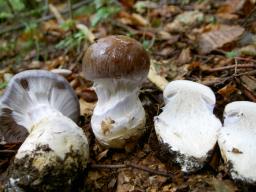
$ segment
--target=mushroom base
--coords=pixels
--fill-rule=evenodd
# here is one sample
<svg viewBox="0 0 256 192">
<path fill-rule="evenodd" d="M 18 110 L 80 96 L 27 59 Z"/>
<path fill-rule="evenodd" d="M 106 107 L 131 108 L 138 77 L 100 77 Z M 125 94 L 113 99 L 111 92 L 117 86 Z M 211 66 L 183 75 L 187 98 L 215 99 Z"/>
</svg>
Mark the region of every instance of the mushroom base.
<svg viewBox="0 0 256 192">
<path fill-rule="evenodd" d="M 142 121 L 142 123 L 133 128 L 124 128 L 122 134 L 123 135 L 119 135 L 116 137 L 108 137 L 108 135 L 107 135 L 104 137 L 101 136 L 100 138 L 96 136 L 96 138 L 101 145 L 108 148 L 108 147 L 115 148 L 126 148 L 126 146 L 133 145 L 134 143 L 134 146 L 143 134 L 144 134 L 145 130 L 145 121 Z"/>
<path fill-rule="evenodd" d="M 163 161 L 165 161 L 168 165 L 172 166 L 173 164 L 179 166 L 183 172 L 188 173 L 192 173 L 198 171 L 204 167 L 207 163 L 210 160 L 215 148 L 214 146 L 214 149 L 209 151 L 206 155 L 200 158 L 195 158 L 197 157 L 190 156 L 183 154 L 178 151 L 173 151 L 169 144 L 161 142 L 158 142 L 158 152 L 159 158 Z"/>
<path fill-rule="evenodd" d="M 5 191 L 48 191 L 65 191 L 73 191 L 72 186 L 78 182 L 78 178 L 83 172 L 86 166 L 84 158 L 79 151 L 71 151 L 67 154 L 63 160 L 56 156 L 52 150 L 47 145 L 43 145 L 38 147 L 33 151 L 31 155 L 27 155 L 20 159 L 15 159 L 13 163 L 8 170 L 9 175 L 9 179 L 5 186 Z M 40 169 L 36 168 L 35 164 L 37 163 L 37 168 L 40 161 L 41 165 Z"/>
<path fill-rule="evenodd" d="M 232 179 L 238 183 L 245 184 L 249 186 L 253 186 L 256 187 L 256 180 L 254 179 L 250 179 L 252 178 L 245 177 L 239 174 L 235 169 L 232 162 L 230 161 L 226 162 L 225 163 L 225 164 L 229 172 L 228 174 L 229 174 Z"/>
</svg>

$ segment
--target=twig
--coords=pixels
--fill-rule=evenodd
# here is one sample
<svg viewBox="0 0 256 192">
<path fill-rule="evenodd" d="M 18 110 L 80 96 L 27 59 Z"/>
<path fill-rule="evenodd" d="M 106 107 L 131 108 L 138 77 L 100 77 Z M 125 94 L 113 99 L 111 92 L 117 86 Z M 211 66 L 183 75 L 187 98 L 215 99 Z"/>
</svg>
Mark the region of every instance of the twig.
<svg viewBox="0 0 256 192">
<path fill-rule="evenodd" d="M 19 30 L 27 26 L 23 23 L 22 23 L 14 26 L 6 27 L 2 30 L 0 30 L 0 35 L 13 31 Z M 77 3 L 73 5 L 72 6 L 72 10 L 77 10 L 75 9 L 81 8 L 81 6 L 88 4 L 92 1 L 90 0 L 84 0 L 86 1 L 82 1 Z M 38 23 L 52 19 L 56 16 L 53 15 L 48 15 L 46 16 L 41 18 L 35 21 L 37 23 Z M 62 10 L 64 11 L 60 11 L 61 14 L 66 14 L 70 11 L 67 9 Z"/>
<path fill-rule="evenodd" d="M 227 81 L 233 79 L 233 78 L 242 76 L 247 75 L 252 75 L 256 74 L 256 70 L 251 70 L 253 71 L 248 71 L 243 73 L 235 74 L 237 75 L 232 75 L 228 77 L 222 78 L 219 80 L 210 81 L 206 82 L 203 82 L 204 85 L 211 86 L 221 84 L 223 84 Z"/>
<path fill-rule="evenodd" d="M 238 78 L 240 79 L 236 78 L 236 82 L 240 85 L 242 86 L 242 91 L 245 96 L 251 100 L 251 101 L 256 102 L 256 97 L 250 89 L 245 85 L 244 84 L 241 80 L 242 79 Z"/>
<path fill-rule="evenodd" d="M 234 64 L 236 65 L 231 65 L 227 66 L 214 68 L 209 69 L 205 69 L 202 71 L 207 72 L 217 72 L 226 70 L 236 68 L 234 69 L 241 68 L 256 68 L 256 64 Z"/>
<path fill-rule="evenodd" d="M 158 74 L 157 73 L 153 63 L 153 61 L 152 61 L 150 66 L 150 70 L 149 71 L 148 76 L 147 78 L 161 90 L 165 90 L 164 89 L 168 83 L 168 81 L 163 77 Z"/>
<path fill-rule="evenodd" d="M 152 174 L 159 175 L 167 177 L 172 177 L 173 175 L 166 172 L 167 171 L 162 171 L 151 169 L 145 166 L 135 164 L 131 163 L 126 163 L 124 164 L 115 164 L 117 165 L 109 164 L 90 164 L 89 167 L 94 168 L 108 168 L 112 169 L 121 168 L 127 168 L 129 167 L 141 170 L 147 172 L 151 173 Z"/>
<path fill-rule="evenodd" d="M 6 0 L 6 2 L 12 14 L 15 15 L 16 14 L 14 9 L 10 1 L 11 0 Z"/>
<path fill-rule="evenodd" d="M 16 153 L 17 150 L 0 150 L 0 154 L 3 153 Z"/>
<path fill-rule="evenodd" d="M 130 167 L 141 170 L 148 172 L 152 174 L 159 175 L 167 177 L 171 177 L 174 176 L 164 171 L 162 171 L 151 169 L 147 167 L 139 165 L 138 165 L 131 163 L 126 163 L 127 166 Z"/>
<path fill-rule="evenodd" d="M 251 58 L 246 58 L 240 57 L 236 57 L 234 58 L 238 60 L 247 61 L 256 62 L 256 60 L 255 60 Z"/>
<path fill-rule="evenodd" d="M 236 57 L 234 60 L 235 60 L 235 67 L 234 76 L 238 75 L 237 74 L 237 67 L 238 65 Z"/>
<path fill-rule="evenodd" d="M 64 23 L 64 20 L 57 8 L 52 4 L 49 4 L 49 9 L 54 16 L 58 22 L 60 24 Z"/>
<path fill-rule="evenodd" d="M 128 167 L 124 164 L 118 164 L 114 165 L 110 164 L 106 165 L 107 164 L 89 164 L 89 167 L 92 168 L 108 168 L 112 169 L 119 168 L 125 168 Z"/>
<path fill-rule="evenodd" d="M 72 4 L 71 0 L 68 0 L 69 16 L 71 20 L 72 19 L 73 19 Z"/>
</svg>

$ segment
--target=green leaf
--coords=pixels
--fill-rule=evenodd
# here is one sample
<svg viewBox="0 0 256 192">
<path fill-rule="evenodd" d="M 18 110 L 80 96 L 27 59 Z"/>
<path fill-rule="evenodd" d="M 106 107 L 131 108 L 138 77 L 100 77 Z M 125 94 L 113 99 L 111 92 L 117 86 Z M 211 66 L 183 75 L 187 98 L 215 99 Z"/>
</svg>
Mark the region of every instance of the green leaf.
<svg viewBox="0 0 256 192">
<path fill-rule="evenodd" d="M 25 7 L 24 2 L 23 4 L 22 0 L 10 0 L 10 2 L 14 10 L 19 11 L 23 10 Z"/>
<path fill-rule="evenodd" d="M 0 89 L 2 89 L 6 88 L 6 87 L 8 83 L 7 82 L 4 82 L 0 83 Z"/>
<path fill-rule="evenodd" d="M 224 53 L 226 54 L 226 57 L 230 58 L 234 58 L 238 56 L 239 54 L 239 52 L 237 51 L 232 51 Z"/>
<path fill-rule="evenodd" d="M 77 31 L 79 32 L 76 32 L 68 36 L 64 39 L 59 42 L 56 46 L 57 49 L 65 49 L 69 50 L 76 47 L 80 46 L 80 45 L 85 38 L 86 40 L 86 35 L 81 31 Z"/>
<path fill-rule="evenodd" d="M 114 6 L 112 7 L 103 7 L 97 10 L 96 14 L 92 17 L 91 22 L 92 26 L 96 26 L 98 23 L 115 14 L 119 12 L 120 11 L 120 7 Z"/>
<path fill-rule="evenodd" d="M 67 31 L 71 29 L 75 26 L 75 21 L 70 19 L 66 21 L 59 26 L 64 30 Z"/>
<path fill-rule="evenodd" d="M 0 15 L 0 19 L 7 19 L 12 17 L 12 14 L 10 13 L 5 12 L 1 12 Z"/>
</svg>

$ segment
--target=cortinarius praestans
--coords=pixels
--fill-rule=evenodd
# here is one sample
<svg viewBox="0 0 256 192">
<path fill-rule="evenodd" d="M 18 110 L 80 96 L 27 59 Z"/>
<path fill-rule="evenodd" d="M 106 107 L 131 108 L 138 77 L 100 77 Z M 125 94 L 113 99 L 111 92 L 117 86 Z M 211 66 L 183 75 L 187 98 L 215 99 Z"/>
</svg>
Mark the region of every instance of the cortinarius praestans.
<svg viewBox="0 0 256 192">
<path fill-rule="evenodd" d="M 0 127 L 1 133 L 7 143 L 11 134 L 19 135 L 17 125 L 21 130 L 24 141 L 18 150 L 13 163 L 9 168 L 9 180 L 6 185 L 6 189 L 30 191 L 53 191 L 57 189 L 63 191 L 68 191 L 73 183 L 82 172 L 86 166 L 89 156 L 89 149 L 87 139 L 81 128 L 76 125 L 79 117 L 80 111 L 78 99 L 67 81 L 62 77 L 53 73 L 41 70 L 32 70 L 19 73 L 13 77 L 0 101 L 0 116 L 1 122 L 4 126 Z M 5 122 L 12 124 L 9 130 Z M 24 138 L 24 132 L 27 132 L 28 137 Z"/>
<path fill-rule="evenodd" d="M 230 103 L 225 107 L 224 114 L 224 125 L 220 132 L 218 142 L 224 162 L 228 165 L 229 171 L 233 179 L 245 182 L 251 184 L 256 184 L 256 163 L 255 159 L 256 155 L 256 103 L 245 101 L 239 101 Z"/>
<path fill-rule="evenodd" d="M 149 70 L 150 61 L 147 53 L 139 42 L 129 37 L 119 35 L 117 36 L 109 36 L 99 40 L 88 48 L 85 54 L 83 62 L 83 70 L 86 79 L 94 81 L 94 87 L 98 97 L 98 101 L 93 113 L 91 124 L 93 131 L 98 141 L 103 145 L 108 147 L 119 148 L 125 147 L 126 143 L 130 143 L 134 142 L 142 135 L 145 130 L 145 112 L 138 96 L 139 87 L 146 78 Z"/>
<path fill-rule="evenodd" d="M 213 110 L 215 103 L 215 96 L 212 90 L 208 87 L 201 84 L 185 80 L 177 80 L 169 83 L 165 89 L 163 95 L 164 95 L 165 105 L 161 114 L 155 118 L 155 130 L 163 152 L 169 154 L 172 162 L 179 164 L 184 172 L 190 172 L 198 170 L 203 167 L 206 162 L 209 158 L 217 142 L 218 131 L 221 127 L 221 122 L 213 115 Z"/>
</svg>

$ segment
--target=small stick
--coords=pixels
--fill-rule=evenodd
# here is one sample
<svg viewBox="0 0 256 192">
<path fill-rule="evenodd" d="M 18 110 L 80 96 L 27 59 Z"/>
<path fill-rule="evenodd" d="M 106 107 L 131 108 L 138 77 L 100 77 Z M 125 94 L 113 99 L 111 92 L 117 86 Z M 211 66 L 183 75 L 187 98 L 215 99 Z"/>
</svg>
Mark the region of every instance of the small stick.
<svg viewBox="0 0 256 192">
<path fill-rule="evenodd" d="M 256 97 L 250 89 L 248 89 L 248 87 L 243 84 L 240 79 L 236 78 L 236 82 L 240 84 L 241 85 L 243 90 L 242 91 L 245 96 L 251 100 L 251 101 L 256 102 Z"/>
<path fill-rule="evenodd" d="M 237 67 L 238 65 L 236 57 L 235 59 L 235 70 L 233 75 L 236 76 L 237 74 Z"/>
<path fill-rule="evenodd" d="M 256 97 L 248 88 L 243 85 L 242 84 L 243 90 L 243 92 L 245 96 L 251 100 L 251 101 L 256 102 Z"/>
<path fill-rule="evenodd" d="M 16 153 L 17 150 L 0 150 L 0 153 Z"/>
<path fill-rule="evenodd" d="M 255 60 L 251 58 L 246 58 L 240 57 L 236 57 L 234 58 L 238 60 L 247 61 L 256 62 L 256 60 Z"/>
<path fill-rule="evenodd" d="M 204 85 L 211 86 L 225 83 L 227 81 L 232 79 L 236 77 L 247 75 L 252 75 L 256 74 L 256 70 L 251 70 L 253 71 L 249 71 L 242 73 L 240 73 L 234 76 L 234 75 L 223 78 L 219 79 L 221 80 L 217 80 L 211 81 L 203 82 Z"/>
<path fill-rule="evenodd" d="M 152 174 L 159 175 L 167 177 L 171 177 L 174 176 L 164 171 L 161 171 L 148 168 L 148 167 L 135 164 L 131 163 L 126 163 L 124 164 L 115 164 L 117 165 L 109 164 L 90 164 L 89 167 L 94 168 L 108 168 L 112 169 L 121 168 L 127 168 L 129 167 L 141 170 L 147 172 L 151 173 Z"/>
<path fill-rule="evenodd" d="M 16 14 L 14 9 L 10 1 L 11 0 L 6 0 L 6 2 L 12 14 L 15 15 Z"/>
<path fill-rule="evenodd" d="M 73 19 L 72 4 L 71 0 L 68 0 L 69 16 L 71 20 L 72 19 Z"/>
<path fill-rule="evenodd" d="M 163 91 L 166 86 L 167 86 L 168 82 L 166 79 L 158 74 L 157 74 L 156 70 L 152 61 L 151 62 L 150 68 L 147 78 L 161 90 Z"/>
<path fill-rule="evenodd" d="M 235 70 L 239 68 L 256 68 L 256 64 L 234 64 L 236 65 L 231 65 L 227 66 L 214 68 L 202 70 L 205 72 L 217 72 L 226 70 L 235 68 Z"/>
<path fill-rule="evenodd" d="M 57 20 L 59 24 L 65 23 L 64 22 L 64 20 L 57 8 L 52 4 L 49 4 L 49 8 L 50 10 Z"/>
<path fill-rule="evenodd" d="M 106 165 L 107 164 L 90 164 L 89 167 L 94 168 L 108 168 L 112 169 L 117 168 L 123 168 L 128 167 L 124 164 L 118 164 L 114 165 L 110 164 Z"/>
<path fill-rule="evenodd" d="M 168 172 L 162 171 L 151 169 L 149 168 L 144 166 L 138 165 L 131 163 L 126 163 L 127 166 L 141 170 L 148 172 L 152 174 L 159 175 L 167 177 L 172 177 L 172 175 L 167 173 Z"/>
</svg>

